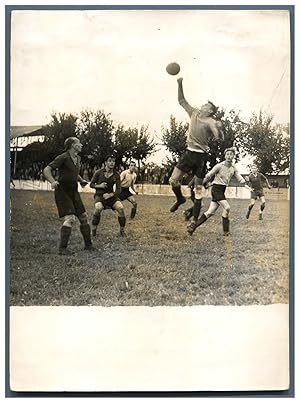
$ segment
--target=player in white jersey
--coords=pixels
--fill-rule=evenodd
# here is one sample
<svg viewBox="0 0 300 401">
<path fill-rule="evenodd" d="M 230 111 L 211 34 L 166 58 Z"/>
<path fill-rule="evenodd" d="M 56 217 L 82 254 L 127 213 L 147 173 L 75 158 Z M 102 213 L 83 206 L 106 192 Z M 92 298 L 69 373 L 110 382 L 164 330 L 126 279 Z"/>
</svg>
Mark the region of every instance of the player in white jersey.
<svg viewBox="0 0 300 401">
<path fill-rule="evenodd" d="M 187 149 L 177 164 L 173 171 L 170 181 L 172 189 L 176 196 L 176 203 L 170 209 L 171 212 L 175 212 L 181 204 L 185 203 L 186 200 L 181 191 L 181 186 L 180 182 L 184 174 L 191 171 L 195 177 L 195 199 L 193 207 L 193 219 L 197 220 L 201 209 L 201 205 L 203 194 L 203 187 L 202 182 L 206 172 L 206 165 L 209 158 L 209 143 L 213 140 L 217 141 L 224 139 L 221 121 L 216 121 L 213 117 L 218 108 L 213 103 L 209 101 L 199 109 L 191 106 L 186 100 L 183 93 L 182 78 L 178 78 L 178 101 L 188 114 L 190 119 L 189 129 L 187 135 Z"/>
<path fill-rule="evenodd" d="M 123 171 L 120 175 L 121 188 L 121 192 L 119 196 L 120 201 L 128 200 L 132 205 L 131 214 L 131 219 L 135 218 L 137 207 L 137 202 L 133 194 L 136 194 L 137 192 L 135 189 L 134 185 L 136 181 L 137 176 L 136 171 L 136 165 L 134 161 L 131 161 L 129 165 L 129 169 Z"/>
<path fill-rule="evenodd" d="M 216 212 L 220 205 L 222 206 L 223 210 L 222 216 L 223 232 L 225 236 L 230 234 L 229 231 L 229 218 L 230 206 L 225 196 L 225 192 L 226 188 L 229 184 L 231 178 L 235 176 L 238 181 L 246 186 L 250 190 L 252 189 L 246 185 L 246 181 L 240 174 L 237 169 L 233 164 L 233 160 L 236 152 L 234 148 L 228 148 L 224 151 L 225 161 L 219 163 L 213 167 L 211 171 L 207 173 L 203 181 L 203 185 L 205 185 L 213 179 L 212 186 L 212 199 L 208 210 L 200 216 L 199 220 L 190 224 L 187 229 L 189 234 L 192 235 L 194 231 Z"/>
</svg>

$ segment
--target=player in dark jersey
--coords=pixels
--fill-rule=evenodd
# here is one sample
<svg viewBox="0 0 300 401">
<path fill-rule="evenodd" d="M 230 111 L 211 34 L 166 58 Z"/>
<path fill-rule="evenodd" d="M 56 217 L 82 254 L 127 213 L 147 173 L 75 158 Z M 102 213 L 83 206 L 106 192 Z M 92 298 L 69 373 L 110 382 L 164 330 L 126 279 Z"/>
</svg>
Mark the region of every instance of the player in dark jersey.
<svg viewBox="0 0 300 401">
<path fill-rule="evenodd" d="M 126 224 L 126 220 L 123 205 L 118 196 L 120 193 L 120 175 L 114 170 L 115 164 L 115 157 L 112 155 L 108 155 L 105 159 L 105 164 L 104 168 L 95 171 L 95 172 L 90 183 L 90 187 L 96 190 L 94 197 L 94 204 L 95 206 L 92 221 L 92 235 L 96 237 L 97 228 L 100 222 L 101 212 L 105 209 L 110 208 L 118 213 L 118 219 L 120 227 L 120 232 L 121 236 L 125 235 L 124 229 Z"/>
<path fill-rule="evenodd" d="M 248 183 L 252 190 L 251 193 L 251 199 L 246 216 L 247 219 L 249 219 L 251 211 L 254 205 L 257 198 L 259 198 L 261 203 L 260 207 L 259 216 L 259 220 L 262 220 L 262 215 L 265 208 L 265 198 L 263 188 L 263 182 L 265 182 L 268 188 L 271 189 L 271 187 L 268 181 L 268 180 L 262 173 L 258 172 L 258 169 L 256 165 L 252 165 L 251 168 L 251 172 L 247 178 L 246 176 L 246 181 L 247 179 Z"/>
<path fill-rule="evenodd" d="M 57 206 L 59 217 L 63 218 L 63 222 L 60 233 L 59 254 L 64 255 L 71 254 L 67 248 L 73 225 L 77 217 L 80 222 L 80 230 L 85 242 L 84 250 L 95 250 L 91 241 L 91 232 L 86 211 L 78 191 L 78 181 L 83 188 L 88 183 L 79 175 L 80 163 L 80 156 L 77 154 L 82 150 L 82 145 L 78 138 L 70 137 L 65 140 L 64 146 L 66 151 L 54 159 L 43 171 L 45 178 L 51 183 L 51 187 L 55 190 L 55 201 Z M 58 169 L 58 179 L 56 181 L 52 173 L 53 169 Z"/>
<path fill-rule="evenodd" d="M 189 129 L 187 135 L 187 149 L 175 167 L 171 176 L 170 181 L 173 191 L 176 196 L 176 202 L 170 209 L 171 212 L 175 212 L 181 204 L 185 203 L 186 200 L 182 193 L 180 182 L 184 174 L 192 171 L 195 177 L 195 197 L 193 209 L 193 219 L 197 220 L 200 212 L 204 188 L 202 182 L 206 172 L 206 165 L 209 158 L 209 143 L 213 140 L 217 141 L 224 139 L 221 122 L 214 119 L 213 116 L 216 112 L 218 108 L 213 103 L 209 101 L 199 109 L 191 106 L 186 100 L 184 96 L 182 81 L 184 79 L 178 78 L 178 101 L 188 114 L 190 119 Z"/>
</svg>

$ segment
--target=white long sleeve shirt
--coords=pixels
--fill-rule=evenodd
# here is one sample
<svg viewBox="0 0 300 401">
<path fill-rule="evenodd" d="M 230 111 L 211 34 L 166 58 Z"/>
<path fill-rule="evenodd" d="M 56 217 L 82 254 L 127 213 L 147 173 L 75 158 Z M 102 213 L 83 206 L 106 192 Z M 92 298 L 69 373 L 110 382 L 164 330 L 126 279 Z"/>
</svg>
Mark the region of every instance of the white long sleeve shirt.
<svg viewBox="0 0 300 401">
<path fill-rule="evenodd" d="M 138 175 L 134 172 L 131 173 L 129 169 L 122 171 L 120 175 L 121 187 L 126 188 L 132 187 L 135 183 L 137 176 Z"/>
<path fill-rule="evenodd" d="M 214 177 L 213 184 L 223 185 L 228 186 L 231 178 L 235 176 L 238 181 L 239 182 L 243 184 L 245 181 L 243 177 L 240 174 L 237 169 L 234 165 L 228 166 L 227 166 L 225 161 L 224 161 L 215 165 L 212 169 L 207 175 L 206 173 L 206 179 L 207 177 L 209 181 L 210 180 Z"/>
</svg>

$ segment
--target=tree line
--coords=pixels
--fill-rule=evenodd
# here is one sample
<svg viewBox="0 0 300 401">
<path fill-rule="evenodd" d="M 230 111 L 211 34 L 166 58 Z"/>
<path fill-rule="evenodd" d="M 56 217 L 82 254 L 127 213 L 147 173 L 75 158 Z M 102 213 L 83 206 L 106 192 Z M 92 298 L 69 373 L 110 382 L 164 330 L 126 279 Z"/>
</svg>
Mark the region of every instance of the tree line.
<svg viewBox="0 0 300 401">
<path fill-rule="evenodd" d="M 101 166 L 106 154 L 111 152 L 115 154 L 117 166 L 126 166 L 131 158 L 136 160 L 139 167 L 144 163 L 149 156 L 155 152 L 159 144 L 155 143 L 147 126 L 143 125 L 139 127 L 126 127 L 121 124 L 115 125 L 110 115 L 101 110 L 82 110 L 79 115 L 62 113 L 52 113 L 50 123 L 42 127 L 43 142 L 35 142 L 26 146 L 20 155 L 19 161 L 29 160 L 33 162 L 42 162 L 46 164 L 63 151 L 64 142 L 67 137 L 74 136 L 78 137 L 83 145 L 82 162 L 92 168 Z M 220 143 L 211 143 L 210 168 L 223 159 L 223 153 L 226 147 L 237 146 L 237 160 L 245 156 L 251 156 L 262 173 L 269 174 L 288 173 L 290 162 L 290 138 L 289 125 L 275 124 L 273 120 L 273 116 L 263 111 L 253 113 L 248 121 L 242 120 L 240 116 L 240 111 L 219 109 L 215 117 L 223 123 L 224 141 Z M 176 120 L 171 114 L 168 126 L 161 129 L 162 144 L 171 154 L 167 161 L 170 166 L 174 165 L 186 148 L 186 134 L 188 127 L 188 123 Z"/>
<path fill-rule="evenodd" d="M 20 159 L 28 159 L 28 155 L 34 161 L 49 163 L 55 157 L 64 151 L 64 143 L 66 138 L 73 136 L 78 137 L 83 145 L 82 158 L 82 162 L 89 165 L 92 169 L 95 166 L 101 166 L 107 153 L 114 153 L 118 165 L 125 164 L 131 159 L 136 160 L 139 164 L 155 151 L 155 142 L 151 137 L 147 126 L 125 128 L 123 125 L 114 126 L 113 120 L 111 119 L 110 115 L 101 110 L 94 111 L 90 110 L 83 110 L 79 115 L 62 113 L 52 113 L 50 123 L 42 127 L 41 135 L 45 137 L 43 142 L 34 142 L 25 147 L 20 158 Z"/>
<path fill-rule="evenodd" d="M 257 113 L 253 113 L 248 121 L 242 120 L 240 116 L 240 111 L 220 109 L 216 115 L 217 120 L 222 121 L 224 136 L 224 141 L 217 143 L 211 142 L 210 162 L 210 168 L 223 159 L 224 149 L 234 146 L 238 149 L 236 157 L 237 161 L 246 156 L 252 158 L 254 163 L 257 164 L 259 171 L 265 174 L 275 174 L 284 173 L 289 174 L 290 160 L 290 132 L 289 125 L 277 124 L 273 123 L 273 116 L 261 110 Z M 170 162 L 178 160 L 186 147 L 186 132 L 189 124 L 177 121 L 175 117 L 171 116 L 170 119 L 169 127 L 162 129 L 162 142 L 170 152 L 172 156 Z"/>
</svg>

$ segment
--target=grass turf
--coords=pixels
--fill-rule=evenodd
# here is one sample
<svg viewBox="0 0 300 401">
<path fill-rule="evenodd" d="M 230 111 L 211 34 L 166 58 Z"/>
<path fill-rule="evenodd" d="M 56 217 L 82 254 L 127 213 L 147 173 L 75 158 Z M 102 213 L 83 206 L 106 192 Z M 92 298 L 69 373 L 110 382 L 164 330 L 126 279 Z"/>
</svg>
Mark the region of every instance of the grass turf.
<svg viewBox="0 0 300 401">
<path fill-rule="evenodd" d="M 138 210 L 135 220 L 130 221 L 130 203 L 124 202 L 127 217 L 126 238 L 120 237 L 117 216 L 110 210 L 104 211 L 94 244 L 100 252 L 83 252 L 83 242 L 79 229 L 79 222 L 73 227 L 69 248 L 75 253 L 71 256 L 58 256 L 57 250 L 60 225 L 52 192 L 11 190 L 11 230 L 10 243 L 11 257 L 10 276 L 11 284 L 10 305 L 97 305 L 102 306 L 129 305 L 145 305 L 149 306 L 168 305 L 176 306 L 193 305 L 239 305 L 288 303 L 289 243 L 289 201 L 267 200 L 263 221 L 258 221 L 259 201 L 255 205 L 248 221 L 245 217 L 249 200 L 229 199 L 231 207 L 231 237 L 222 237 L 221 209 L 191 236 L 186 233 L 186 224 L 182 214 L 183 206 L 174 215 L 168 211 L 174 200 L 170 197 L 156 196 L 137 196 Z M 82 197 L 90 218 L 93 210 L 93 195 L 83 193 Z M 210 199 L 204 199 L 202 211 L 207 209 Z M 188 200 L 184 207 L 191 205 Z"/>
</svg>

